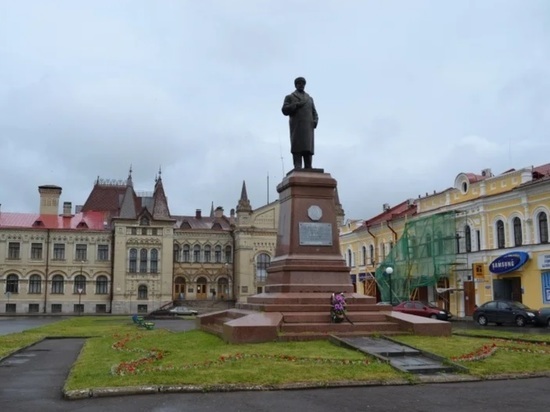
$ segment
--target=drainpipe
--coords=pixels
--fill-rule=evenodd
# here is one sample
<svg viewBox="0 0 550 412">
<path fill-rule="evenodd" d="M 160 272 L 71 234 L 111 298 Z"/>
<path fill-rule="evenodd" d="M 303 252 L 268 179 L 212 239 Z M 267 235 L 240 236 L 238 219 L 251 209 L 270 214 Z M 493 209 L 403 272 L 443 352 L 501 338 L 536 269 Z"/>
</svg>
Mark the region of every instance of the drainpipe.
<svg viewBox="0 0 550 412">
<path fill-rule="evenodd" d="M 110 255 L 111 261 L 111 283 L 110 288 L 109 307 L 109 313 L 113 314 L 112 313 L 112 307 L 114 296 L 114 257 L 115 237 L 115 233 L 114 229 L 113 229 L 111 237 L 111 246 L 110 251 L 111 257 Z"/>
<path fill-rule="evenodd" d="M 46 256 L 45 277 L 44 297 L 43 308 L 43 313 L 46 313 L 47 301 L 48 280 L 49 274 L 49 262 L 50 240 L 50 229 L 47 229 L 46 248 Z"/>
<path fill-rule="evenodd" d="M 394 238 L 394 246 L 397 242 L 397 234 L 394 229 L 390 226 L 389 221 L 390 220 L 386 220 L 386 224 L 389 229 L 393 232 Z"/>
<path fill-rule="evenodd" d="M 377 249 L 376 235 L 374 235 L 370 230 L 370 228 L 367 224 L 366 226 L 367 232 L 373 237 L 375 246 L 374 251 L 375 255 L 376 255 Z M 372 257 L 371 255 L 371 260 L 372 266 L 374 266 L 376 261 L 376 257 L 377 256 Z"/>
</svg>

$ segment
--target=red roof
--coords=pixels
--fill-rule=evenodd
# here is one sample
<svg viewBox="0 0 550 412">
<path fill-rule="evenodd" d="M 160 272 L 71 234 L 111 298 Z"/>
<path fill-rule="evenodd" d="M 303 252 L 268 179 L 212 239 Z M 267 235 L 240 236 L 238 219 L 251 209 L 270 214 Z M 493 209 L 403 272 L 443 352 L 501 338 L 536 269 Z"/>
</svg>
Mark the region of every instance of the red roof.
<svg viewBox="0 0 550 412">
<path fill-rule="evenodd" d="M 231 230 L 231 226 L 226 217 L 225 216 L 220 218 L 212 217 L 201 217 L 199 218 L 195 216 L 172 216 L 173 219 L 177 219 L 174 225 L 174 228 L 190 229 L 213 230 L 222 230 L 226 231 Z M 190 225 L 188 226 L 184 225 L 186 221 Z M 217 223 L 220 225 L 217 227 L 213 226 Z M 184 224 L 182 227 L 182 223 Z"/>
<path fill-rule="evenodd" d="M 550 163 L 546 164 L 536 167 L 533 168 L 533 177 L 536 178 L 540 178 L 544 176 L 550 175 Z"/>
<path fill-rule="evenodd" d="M 99 212 L 92 212 L 80 213 L 67 217 L 55 215 L 45 215 L 25 213 L 10 213 L 0 212 L 0 228 L 26 228 L 49 229 L 76 229 L 105 230 L 104 225 L 103 214 Z"/>
<path fill-rule="evenodd" d="M 409 200 L 407 200 L 393 207 L 370 219 L 365 221 L 363 225 L 355 231 L 361 231 L 376 224 L 382 223 L 407 216 L 412 216 L 417 213 L 417 209 L 416 204 L 410 204 Z"/>
</svg>

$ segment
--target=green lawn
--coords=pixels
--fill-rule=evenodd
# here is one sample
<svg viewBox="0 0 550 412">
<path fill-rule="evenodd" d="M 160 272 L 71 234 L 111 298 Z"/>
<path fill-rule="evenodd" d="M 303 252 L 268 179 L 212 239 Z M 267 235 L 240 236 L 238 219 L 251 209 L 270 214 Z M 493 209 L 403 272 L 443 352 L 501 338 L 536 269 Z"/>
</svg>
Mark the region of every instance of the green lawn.
<svg viewBox="0 0 550 412">
<path fill-rule="evenodd" d="M 86 317 L 68 319 L 20 333 L 0 337 L 0 357 L 47 337 L 87 337 L 86 343 L 66 382 L 66 390 L 141 385 L 199 385 L 205 388 L 214 385 L 274 385 L 292 383 L 314 383 L 325 384 L 338 381 L 368 381 L 415 380 L 408 376 L 375 359 L 353 350 L 342 348 L 325 341 L 296 342 L 231 345 L 214 336 L 197 330 L 175 333 L 163 329 L 145 330 L 134 325 L 129 317 Z M 550 335 L 537 335 L 538 343 L 529 343 L 484 337 L 453 336 L 449 337 L 424 337 L 404 335 L 394 339 L 455 361 L 469 369 L 472 374 L 480 376 L 528 372 L 550 372 Z M 472 357 L 489 352 L 490 356 L 473 362 Z M 514 334 L 513 339 L 522 339 L 521 334 Z"/>
</svg>

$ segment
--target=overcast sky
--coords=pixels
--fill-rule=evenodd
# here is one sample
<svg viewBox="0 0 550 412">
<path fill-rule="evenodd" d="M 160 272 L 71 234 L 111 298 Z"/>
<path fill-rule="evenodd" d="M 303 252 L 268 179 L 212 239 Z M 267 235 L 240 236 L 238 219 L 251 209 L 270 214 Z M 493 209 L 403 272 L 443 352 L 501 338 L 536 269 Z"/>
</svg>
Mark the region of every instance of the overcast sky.
<svg viewBox="0 0 550 412">
<path fill-rule="evenodd" d="M 457 174 L 490 168 L 496 175 L 510 169 L 550 163 L 550 0 L 355 0 L 340 1 L 316 0 L 86 1 L 0 0 L 0 203 L 3 212 L 38 212 L 39 205 L 38 185 L 53 184 L 63 187 L 62 200 L 83 205 L 96 178 L 125 179 L 132 164 L 135 190 L 151 192 L 160 166 L 171 214 L 194 214 L 196 208 L 209 213 L 211 202 L 228 212 L 236 206 L 244 179 L 254 209 L 277 198 L 276 185 L 292 167 L 287 118 L 280 113 L 284 96 L 294 90 L 293 78 L 304 75 L 320 116 L 313 164 L 337 179 L 340 198 L 348 219 L 367 219 L 381 212 L 383 203 L 393 204 L 452 186 Z"/>
</svg>

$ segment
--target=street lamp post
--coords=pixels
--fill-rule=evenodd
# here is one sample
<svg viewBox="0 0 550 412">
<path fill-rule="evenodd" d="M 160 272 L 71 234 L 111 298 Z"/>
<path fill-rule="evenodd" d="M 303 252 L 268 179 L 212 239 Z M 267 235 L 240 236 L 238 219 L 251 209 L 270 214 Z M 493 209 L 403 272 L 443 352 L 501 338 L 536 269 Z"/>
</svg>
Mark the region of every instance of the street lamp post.
<svg viewBox="0 0 550 412">
<path fill-rule="evenodd" d="M 385 273 L 386 273 L 388 277 L 389 289 L 389 300 L 391 305 L 393 306 L 392 289 L 392 281 L 391 276 L 393 272 L 393 268 L 392 267 L 388 267 L 385 269 Z"/>
<path fill-rule="evenodd" d="M 82 286 L 81 288 L 80 286 L 77 290 L 79 296 L 79 300 L 78 307 L 79 316 L 82 314 L 81 299 L 82 294 L 83 290 Z"/>
</svg>

